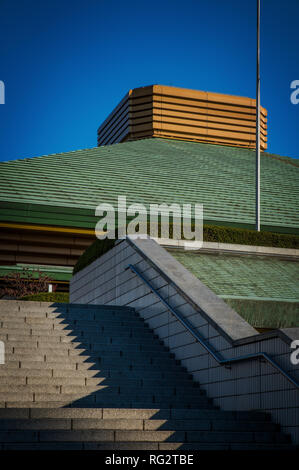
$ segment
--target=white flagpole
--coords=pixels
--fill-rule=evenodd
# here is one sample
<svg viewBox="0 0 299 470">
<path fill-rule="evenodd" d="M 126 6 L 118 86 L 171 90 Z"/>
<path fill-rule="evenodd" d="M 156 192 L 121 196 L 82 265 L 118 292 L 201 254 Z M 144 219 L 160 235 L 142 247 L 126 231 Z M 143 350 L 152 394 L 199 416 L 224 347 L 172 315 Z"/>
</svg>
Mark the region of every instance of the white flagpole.
<svg viewBox="0 0 299 470">
<path fill-rule="evenodd" d="M 256 89 L 256 230 L 260 232 L 260 0 L 257 0 L 257 66 Z"/>
</svg>

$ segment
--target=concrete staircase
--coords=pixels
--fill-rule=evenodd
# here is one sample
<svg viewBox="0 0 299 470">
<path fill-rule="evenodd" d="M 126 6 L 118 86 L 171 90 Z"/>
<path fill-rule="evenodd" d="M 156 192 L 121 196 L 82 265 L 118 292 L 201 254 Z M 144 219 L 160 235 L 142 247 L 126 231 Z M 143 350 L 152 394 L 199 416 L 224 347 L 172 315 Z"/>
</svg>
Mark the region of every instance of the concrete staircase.
<svg viewBox="0 0 299 470">
<path fill-rule="evenodd" d="M 217 409 L 199 386 L 159 341 L 132 308 L 121 307 L 42 303 L 38 302 L 0 301 L 0 338 L 5 344 L 5 364 L 0 366 L 0 449 L 106 449 L 191 450 L 214 449 L 291 449 L 290 438 L 279 432 L 279 427 L 270 421 L 269 416 L 262 412 L 230 412 Z"/>
</svg>

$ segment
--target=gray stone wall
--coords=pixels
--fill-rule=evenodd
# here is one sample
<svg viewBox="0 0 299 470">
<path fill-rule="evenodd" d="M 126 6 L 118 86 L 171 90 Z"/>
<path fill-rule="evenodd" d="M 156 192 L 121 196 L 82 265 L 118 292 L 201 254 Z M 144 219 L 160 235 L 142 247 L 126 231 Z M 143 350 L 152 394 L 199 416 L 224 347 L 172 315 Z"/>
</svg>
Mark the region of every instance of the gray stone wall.
<svg viewBox="0 0 299 470">
<path fill-rule="evenodd" d="M 208 343 L 225 359 L 258 352 L 266 352 L 299 382 L 299 367 L 291 364 L 290 357 L 291 353 L 290 344 L 293 339 L 299 339 L 299 329 L 280 330 L 264 334 L 259 334 L 222 300 L 190 273 L 164 249 L 151 239 L 139 240 L 128 239 L 120 242 L 109 252 L 75 275 L 71 281 L 70 302 L 75 303 L 125 305 L 134 307 L 154 331 L 163 341 L 206 391 L 209 397 L 213 398 L 215 404 L 226 410 L 241 410 L 262 409 L 271 413 L 273 421 L 280 423 L 284 432 L 291 434 L 293 441 L 299 443 L 299 391 L 281 374 L 268 363 L 257 359 L 246 362 L 233 364 L 228 368 L 219 365 L 216 361 L 195 339 L 148 287 L 130 270 L 126 269 L 129 264 L 135 265 L 159 292 L 183 317 L 187 318 Z"/>
</svg>

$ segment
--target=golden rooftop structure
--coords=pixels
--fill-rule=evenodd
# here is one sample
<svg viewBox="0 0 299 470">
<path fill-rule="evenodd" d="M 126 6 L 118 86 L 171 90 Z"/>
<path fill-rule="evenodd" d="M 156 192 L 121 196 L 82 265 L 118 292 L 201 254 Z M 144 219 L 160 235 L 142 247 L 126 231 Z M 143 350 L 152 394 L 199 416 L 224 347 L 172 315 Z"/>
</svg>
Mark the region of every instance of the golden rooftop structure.
<svg viewBox="0 0 299 470">
<path fill-rule="evenodd" d="M 130 90 L 98 129 L 98 145 L 100 146 L 150 137 L 154 137 L 192 141 L 249 148 L 254 149 L 256 140 L 256 100 L 250 98 L 188 89 L 166 86 L 153 85 Z M 267 110 L 261 106 L 261 150 L 267 150 Z"/>
</svg>

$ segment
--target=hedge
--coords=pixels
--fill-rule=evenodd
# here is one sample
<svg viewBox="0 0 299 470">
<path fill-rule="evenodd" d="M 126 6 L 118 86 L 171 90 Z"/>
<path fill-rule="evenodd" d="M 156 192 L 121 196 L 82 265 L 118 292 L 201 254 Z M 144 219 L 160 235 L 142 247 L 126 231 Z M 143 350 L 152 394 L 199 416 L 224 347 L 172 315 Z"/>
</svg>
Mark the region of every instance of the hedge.
<svg viewBox="0 0 299 470">
<path fill-rule="evenodd" d="M 73 270 L 73 274 L 78 272 L 87 266 L 100 257 L 108 251 L 114 246 L 116 240 L 106 239 L 102 240 L 96 239 L 96 241 L 91 244 L 83 253 L 79 258 Z"/>
<path fill-rule="evenodd" d="M 50 302 L 65 303 L 69 303 L 69 293 L 67 292 L 51 292 L 53 293 L 47 292 L 41 292 L 41 293 L 25 296 L 21 298 L 21 300 L 30 301 L 41 301 Z"/>
<path fill-rule="evenodd" d="M 294 249 L 299 248 L 299 235 L 285 234 L 263 231 L 258 232 L 255 230 L 237 228 L 225 227 L 207 225 L 203 227 L 203 237 L 204 241 L 223 243 L 229 243 L 245 245 L 264 246 L 282 248 L 290 248 Z"/>
<path fill-rule="evenodd" d="M 256 328 L 276 329 L 281 328 L 290 328 L 299 326 L 299 302 L 269 301 L 245 299 L 225 299 L 225 302 L 229 305 L 252 326 Z"/>
<path fill-rule="evenodd" d="M 229 243 L 245 245 L 264 246 L 268 246 L 282 248 L 295 248 L 299 249 L 299 236 L 296 235 L 276 233 L 265 231 L 258 232 L 254 230 L 244 229 L 238 228 L 204 225 L 203 230 L 203 239 L 208 242 Z M 115 240 L 106 239 L 102 240 L 96 239 L 96 241 L 88 247 L 78 260 L 74 268 L 73 273 L 74 274 L 78 272 L 108 251 L 114 246 Z M 172 226 L 170 223 L 170 237 L 172 237 Z"/>
</svg>

